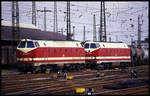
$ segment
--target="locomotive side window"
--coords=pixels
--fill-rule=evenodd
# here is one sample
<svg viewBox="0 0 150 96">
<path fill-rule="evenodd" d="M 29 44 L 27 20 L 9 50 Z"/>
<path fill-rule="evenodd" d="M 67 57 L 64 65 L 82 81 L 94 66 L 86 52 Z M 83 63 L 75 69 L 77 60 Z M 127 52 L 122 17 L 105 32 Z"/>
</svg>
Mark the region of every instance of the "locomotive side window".
<svg viewBox="0 0 150 96">
<path fill-rule="evenodd" d="M 79 49 L 76 49 L 76 53 L 78 50 Z"/>
<path fill-rule="evenodd" d="M 35 42 L 35 46 L 38 47 L 39 47 L 39 46 L 38 42 Z"/>
<path fill-rule="evenodd" d="M 100 48 L 100 46 L 97 42 L 96 44 L 96 47 L 99 48 Z"/>
<path fill-rule="evenodd" d="M 56 49 L 54 49 L 54 52 L 56 52 Z"/>
<path fill-rule="evenodd" d="M 79 47 L 79 46 L 76 42 L 77 47 Z"/>
<path fill-rule="evenodd" d="M 60 49 L 60 53 L 62 50 L 63 49 Z"/>
<path fill-rule="evenodd" d="M 36 42 L 34 43 L 37 48 L 38 46 Z"/>
<path fill-rule="evenodd" d="M 84 48 L 89 48 L 89 43 L 86 43 L 84 46 Z"/>
<path fill-rule="evenodd" d="M 36 42 L 38 46 L 40 46 L 38 42 Z"/>
<path fill-rule="evenodd" d="M 27 48 L 34 48 L 34 45 L 32 41 L 28 41 L 27 44 Z"/>
<path fill-rule="evenodd" d="M 50 49 L 48 49 L 48 52 L 50 52 Z"/>
<path fill-rule="evenodd" d="M 67 49 L 65 49 L 65 52 L 67 52 Z"/>
<path fill-rule="evenodd" d="M 25 43 L 25 41 L 21 41 L 21 42 L 18 47 L 21 48 L 25 48 L 26 41 Z"/>
<path fill-rule="evenodd" d="M 91 43 L 90 48 L 97 48 L 95 43 Z"/>
<path fill-rule="evenodd" d="M 44 44 L 43 42 L 44 46 L 46 46 L 45 42 Z"/>
</svg>

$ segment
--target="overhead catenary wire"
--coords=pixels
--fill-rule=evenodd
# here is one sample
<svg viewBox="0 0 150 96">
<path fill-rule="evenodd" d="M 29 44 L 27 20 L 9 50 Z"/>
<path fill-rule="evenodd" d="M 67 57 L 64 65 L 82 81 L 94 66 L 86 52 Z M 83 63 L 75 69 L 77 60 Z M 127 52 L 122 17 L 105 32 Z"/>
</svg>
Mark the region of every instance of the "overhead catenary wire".
<svg viewBox="0 0 150 96">
<path fill-rule="evenodd" d="M 108 25 L 110 30 L 110 24 L 113 28 L 114 22 L 117 25 L 122 24 L 122 28 L 121 26 L 120 30 L 123 29 L 127 32 L 127 31 L 131 31 L 130 24 L 132 23 L 128 23 L 131 21 L 127 18 L 132 18 L 132 22 L 134 25 L 135 29 L 138 27 L 134 24 L 137 22 L 137 19 L 134 19 L 134 15 L 136 15 L 147 12 L 147 13 L 143 15 L 148 17 L 148 9 L 147 11 L 148 6 L 145 4 L 147 6 L 144 6 L 144 4 L 140 6 L 121 6 L 120 2 L 114 3 L 115 7 L 113 9 L 112 5 L 111 7 L 112 3 L 108 3 L 106 0 L 107 3 L 106 4 L 111 6 L 107 7 L 106 5 L 106 21 L 110 23 L 109 26 L 107 23 L 107 27 Z M 84 19 L 89 19 L 86 17 L 90 17 L 85 14 L 86 10 L 85 12 L 86 8 L 88 12 L 87 12 L 90 16 L 94 14 L 95 14 L 96 11 L 96 15 L 98 15 L 99 8 L 95 6 L 89 6 L 93 4 L 88 3 L 90 2 L 80 3 L 82 4 L 78 3 L 71 2 L 71 9 L 70 7 L 71 12 L 75 13 L 76 14 L 71 14 L 71 19 L 72 17 L 71 23 L 79 25 L 79 26 L 75 28 L 79 29 L 84 23 L 84 25 L 91 26 L 93 25 L 91 21 L 93 20 L 88 20 L 88 22 L 84 22 L 83 18 Z M 26 21 L 30 22 L 31 14 L 32 13 L 31 10 L 31 6 L 29 6 L 30 8 L 27 8 L 27 10 L 24 10 L 26 8 L 22 6 L 18 6 L 23 10 L 25 11 L 20 11 L 21 18 L 20 20 L 24 20 L 22 19 L 27 17 L 30 19 L 23 21 Z M 58 22 L 62 23 L 66 23 L 60 18 L 64 18 L 65 14 L 66 15 L 64 10 L 65 10 L 66 6 L 64 5 L 62 5 L 67 3 L 65 2 L 61 2 L 62 4 L 59 3 L 57 3 L 61 6 L 58 6 L 58 12 L 60 13 L 59 15 Z M 42 13 L 38 13 L 37 17 L 39 22 L 41 17 L 41 19 L 43 18 L 43 14 Z M 47 26 L 51 26 L 52 25 L 51 22 L 54 20 L 52 19 L 47 19 L 50 24 Z M 4 12 L 2 12 L 6 14 L 2 16 L 8 17 L 6 15 L 9 15 L 9 9 L 8 11 Z M 53 9 L 53 3 L 48 3 L 52 6 L 50 6 L 47 8 Z M 49 16 L 52 16 L 53 14 L 48 13 Z M 26 5 L 30 5 L 32 4 L 27 4 L 23 3 Z M 42 7 L 41 6 L 40 7 L 38 3 L 38 8 Z M 96 21 L 100 19 L 98 18 L 96 18 Z M 114 15 L 114 21 L 112 18 Z M 134 29 L 132 33 L 136 31 Z M 113 13 L 114 9 L 116 11 Z M 119 6 L 118 8 L 118 4 L 120 4 Z M 7 9 L 3 9 L 3 10 L 7 10 Z M 41 5 L 43 6 L 47 5 L 45 4 L 46 5 Z M 63 27 L 63 25 L 60 26 Z M 143 27 L 142 31 L 144 29 Z M 98 9 L 93 9 L 96 8 Z M 44 4 L 43 2 L 42 4 Z M 130 3 L 129 5 L 131 5 Z M 11 12 L 10 13 L 11 15 Z M 120 14 L 117 14 L 118 13 Z M 76 21 L 77 20 L 79 21 Z M 65 26 L 64 27 L 65 29 Z"/>
</svg>

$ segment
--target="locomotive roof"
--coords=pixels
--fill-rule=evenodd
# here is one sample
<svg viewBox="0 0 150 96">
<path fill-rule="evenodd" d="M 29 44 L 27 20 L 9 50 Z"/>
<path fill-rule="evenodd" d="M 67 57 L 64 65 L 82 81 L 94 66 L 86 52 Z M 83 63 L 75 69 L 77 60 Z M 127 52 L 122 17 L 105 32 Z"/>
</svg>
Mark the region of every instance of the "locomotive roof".
<svg viewBox="0 0 150 96">
<path fill-rule="evenodd" d="M 82 47 L 81 42 L 77 41 L 59 41 L 45 40 L 37 40 L 25 39 L 20 40 L 23 41 L 31 41 L 36 42 L 37 41 L 41 47 Z"/>
<path fill-rule="evenodd" d="M 129 48 L 127 44 L 125 43 L 120 43 L 116 42 L 118 43 L 112 42 L 114 43 L 108 42 L 94 42 L 88 41 L 90 42 L 84 42 L 87 43 L 98 43 L 100 46 L 100 48 Z"/>
</svg>

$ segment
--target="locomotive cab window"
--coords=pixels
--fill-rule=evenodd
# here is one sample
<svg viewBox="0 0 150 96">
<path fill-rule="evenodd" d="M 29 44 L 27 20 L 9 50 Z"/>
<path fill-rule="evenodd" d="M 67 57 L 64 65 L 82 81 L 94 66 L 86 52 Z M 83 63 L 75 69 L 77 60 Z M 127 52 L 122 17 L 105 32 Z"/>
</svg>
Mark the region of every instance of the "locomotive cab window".
<svg viewBox="0 0 150 96">
<path fill-rule="evenodd" d="M 96 43 L 96 47 L 99 48 L 100 48 L 100 47 L 99 43 Z"/>
<path fill-rule="evenodd" d="M 36 47 L 40 47 L 39 46 L 38 42 L 36 42 L 34 43 Z"/>
<path fill-rule="evenodd" d="M 97 48 L 95 43 L 91 43 L 90 48 Z"/>
<path fill-rule="evenodd" d="M 32 41 L 28 41 L 27 44 L 27 48 L 34 48 L 34 43 Z"/>
<path fill-rule="evenodd" d="M 19 48 L 25 48 L 26 41 L 25 43 L 25 41 L 21 41 L 18 47 Z"/>
<path fill-rule="evenodd" d="M 38 47 L 35 41 L 34 43 L 35 47 Z"/>
<path fill-rule="evenodd" d="M 84 48 L 89 48 L 89 43 L 86 43 L 84 46 Z"/>
</svg>

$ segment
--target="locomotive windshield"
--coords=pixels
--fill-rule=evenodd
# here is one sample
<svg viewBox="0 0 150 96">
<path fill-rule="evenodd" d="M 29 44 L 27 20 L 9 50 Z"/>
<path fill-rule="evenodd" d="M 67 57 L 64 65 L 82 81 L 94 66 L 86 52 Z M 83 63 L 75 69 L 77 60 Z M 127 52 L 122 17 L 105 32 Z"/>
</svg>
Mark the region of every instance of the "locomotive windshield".
<svg viewBox="0 0 150 96">
<path fill-rule="evenodd" d="M 19 48 L 25 48 L 26 41 L 21 41 L 21 42 L 18 47 Z"/>
<path fill-rule="evenodd" d="M 90 48 L 97 48 L 95 43 L 91 43 Z"/>
<path fill-rule="evenodd" d="M 19 48 L 27 48 L 25 47 L 30 48 L 34 48 L 34 43 L 31 41 L 21 41 L 18 47 Z M 38 43 L 37 46 L 39 45 Z"/>
<path fill-rule="evenodd" d="M 100 48 L 100 45 L 97 43 L 86 43 L 84 46 L 84 48 L 87 48 L 85 49 L 90 48 L 94 48 L 92 49 L 96 48 Z"/>
<path fill-rule="evenodd" d="M 34 48 L 34 45 L 32 41 L 28 41 L 27 44 L 27 48 Z"/>
<path fill-rule="evenodd" d="M 84 48 L 89 48 L 89 43 L 86 43 L 84 46 Z"/>
</svg>

